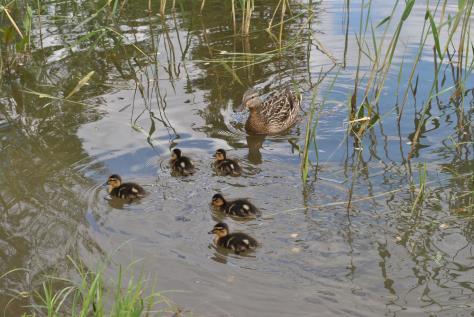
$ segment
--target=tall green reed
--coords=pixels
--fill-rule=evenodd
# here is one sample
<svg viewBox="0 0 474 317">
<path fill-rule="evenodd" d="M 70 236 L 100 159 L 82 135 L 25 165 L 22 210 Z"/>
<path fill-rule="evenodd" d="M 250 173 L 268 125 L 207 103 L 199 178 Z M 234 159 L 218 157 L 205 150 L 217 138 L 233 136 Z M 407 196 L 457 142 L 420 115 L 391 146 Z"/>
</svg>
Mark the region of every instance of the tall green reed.
<svg viewBox="0 0 474 317">
<path fill-rule="evenodd" d="M 464 92 L 464 82 L 462 79 L 462 63 L 464 56 L 464 46 L 470 44 L 470 39 L 466 35 L 470 30 L 470 22 L 474 1 L 472 0 L 460 0 L 458 3 L 458 9 L 456 15 L 448 23 L 448 31 L 447 38 L 444 44 L 444 47 L 441 51 L 440 34 L 440 30 L 443 26 L 443 19 L 437 26 L 431 15 L 429 9 L 427 9 L 426 18 L 430 20 L 431 29 L 434 39 L 439 61 L 434 72 L 437 79 L 447 56 L 449 56 L 449 50 L 450 46 L 455 45 L 453 38 L 457 35 L 460 37 L 457 44 L 458 49 L 456 53 L 458 61 L 457 66 L 457 77 L 455 77 L 455 83 L 454 92 L 451 98 L 462 99 Z M 452 90 L 447 88 L 441 92 L 436 93 L 438 81 L 434 80 L 429 92 L 429 96 L 424 103 L 419 122 L 423 122 L 430 107 L 431 101 L 442 93 Z M 421 133 L 424 128 L 424 124 L 419 124 L 416 128 L 412 141 L 412 146 L 409 157 L 413 156 L 420 138 Z"/>
<path fill-rule="evenodd" d="M 425 8 L 425 19 L 421 30 L 416 55 L 410 64 L 404 60 L 399 69 L 397 81 L 397 87 L 402 88 L 401 82 L 403 67 L 409 67 L 408 81 L 404 83 L 401 101 L 395 106 L 398 123 L 403 118 L 404 108 L 408 101 L 410 93 L 416 97 L 418 78 L 416 72 L 419 64 L 426 52 L 426 44 L 431 40 L 433 44 L 434 60 L 434 69 L 432 74 L 420 74 L 428 77 L 435 78 L 424 103 L 420 115 L 422 120 L 416 120 L 415 129 L 408 158 L 412 158 L 414 154 L 426 121 L 425 118 L 432 100 L 445 93 L 452 92 L 451 100 L 459 100 L 455 110 L 458 114 L 458 130 L 468 124 L 463 116 L 462 105 L 465 88 L 464 82 L 468 79 L 468 71 L 473 70 L 474 60 L 469 48 L 473 47 L 470 38 L 470 30 L 473 0 L 458 0 L 458 10 L 454 16 L 447 15 L 446 11 L 448 0 L 439 0 L 432 4 L 427 0 Z M 382 118 L 390 114 L 392 109 L 385 114 L 378 113 L 378 104 L 392 68 L 395 54 L 400 48 L 400 37 L 408 20 L 412 14 L 415 4 L 415 0 L 395 1 L 388 16 L 379 21 L 373 21 L 373 0 L 361 0 L 358 31 L 354 37 L 358 48 L 353 92 L 348 101 L 348 134 L 353 136 L 356 150 L 362 148 L 365 133 L 381 122 Z M 438 79 L 441 70 L 446 64 L 452 67 L 454 86 L 441 88 L 442 84 Z M 346 35 L 343 67 L 345 67 L 345 60 L 349 39 L 348 31 L 351 1 L 347 0 L 343 3 L 346 9 Z M 302 166 L 307 166 L 308 137 L 316 132 L 306 132 L 304 143 L 305 147 Z M 362 57 L 370 60 L 370 67 L 367 74 L 362 74 L 360 65 Z M 303 182 L 308 178 L 303 168 Z M 311 111 L 308 120 L 314 120 Z M 363 87 L 363 94 L 360 93 L 360 87 Z M 398 12 L 402 13 L 396 18 Z M 443 31 L 445 36 L 440 36 Z"/>
<path fill-rule="evenodd" d="M 330 97 L 330 93 L 326 93 L 318 103 L 319 93 L 319 87 L 332 69 L 324 73 L 320 72 L 318 80 L 312 90 L 312 98 L 309 113 L 306 124 L 306 130 L 304 143 L 302 153 L 302 158 L 300 166 L 303 183 L 307 182 L 309 173 L 310 171 L 311 163 L 309 159 L 310 155 L 310 150 L 314 148 L 316 161 L 315 165 L 318 166 L 318 149 L 316 137 L 317 137 L 317 130 L 320 117 L 328 99 Z M 332 90 L 338 78 L 339 71 L 332 80 L 327 90 L 329 92 Z"/>
</svg>

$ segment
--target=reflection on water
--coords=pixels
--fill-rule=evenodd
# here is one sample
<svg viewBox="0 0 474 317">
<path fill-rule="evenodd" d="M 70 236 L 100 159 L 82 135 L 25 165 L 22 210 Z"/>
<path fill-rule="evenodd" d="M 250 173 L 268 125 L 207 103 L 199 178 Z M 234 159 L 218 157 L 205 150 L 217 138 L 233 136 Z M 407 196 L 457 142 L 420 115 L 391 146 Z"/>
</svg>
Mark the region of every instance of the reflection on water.
<svg viewBox="0 0 474 317">
<path fill-rule="evenodd" d="M 261 149 L 265 140 L 265 136 L 263 135 L 247 135 L 246 137 L 248 149 L 248 161 L 256 165 L 263 163 L 262 162 L 262 156 L 260 152 Z"/>
<path fill-rule="evenodd" d="M 313 20 L 308 26 L 305 6 L 295 2 L 291 8 L 293 17 L 284 25 L 282 37 L 285 48 L 279 52 L 278 35 L 265 32 L 277 2 L 268 0 L 256 3 L 251 35 L 243 38 L 234 34 L 230 5 L 217 0 L 208 0 L 201 15 L 199 2 L 184 1 L 164 18 L 146 12 L 149 3 L 140 0 L 122 10 L 119 18 L 113 18 L 115 33 L 106 32 L 97 27 L 111 23 L 106 12 L 80 24 L 100 8 L 84 2 L 71 7 L 69 1 L 55 1 L 43 5 L 41 23 L 34 24 L 34 48 L 30 64 L 13 66 L 3 80 L 0 95 L 0 203 L 3 212 L 0 227 L 0 268 L 3 273 L 15 268 L 26 268 L 1 279 L 0 307 L 8 306 L 5 314 L 15 316 L 27 311 L 34 298 L 10 299 L 21 291 L 35 290 L 45 274 L 68 276 L 73 270 L 67 256 L 82 260 L 92 267 L 103 255 L 113 253 L 114 264 L 126 264 L 140 257 L 145 271 L 156 274 L 159 290 L 184 290 L 169 297 L 179 305 L 199 316 L 292 316 L 341 315 L 350 316 L 469 315 L 473 308 L 472 270 L 474 226 L 472 215 L 474 181 L 472 80 L 468 80 L 464 100 L 441 96 L 432 101 L 421 131 L 420 143 L 412 150 L 410 142 L 420 121 L 421 108 L 433 78 L 423 77 L 434 68 L 430 45 L 419 66 L 418 92 L 408 99 L 401 122 L 393 115 L 400 112 L 397 77 L 406 83 L 419 38 L 412 32 L 424 23 L 425 9 L 416 5 L 401 34 L 401 43 L 377 109 L 384 119 L 362 138 L 363 150 L 346 129 L 348 101 L 353 92 L 357 60 L 360 1 L 345 3 L 330 1 L 313 4 Z M 311 106 L 310 88 L 327 72 L 318 92 L 328 101 L 317 100 L 320 112 L 316 137 L 317 149 L 309 154 L 315 165 L 307 185 L 301 183 L 299 150 L 304 140 L 306 125 L 304 120 L 283 136 L 249 136 L 244 132 L 245 113 L 237 113 L 244 90 L 256 86 L 264 91 L 293 82 L 302 88 L 304 111 Z M 233 231 L 244 231 L 261 242 L 261 246 L 249 256 L 239 256 L 214 248 L 207 233 L 216 221 L 228 221 Z M 216 191 L 232 198 L 249 197 L 262 211 L 263 217 L 242 222 L 213 212 L 208 202 Z M 106 199 L 108 193 L 99 185 L 113 172 L 144 185 L 149 196 L 131 204 Z M 240 161 L 245 171 L 241 177 L 218 177 L 211 168 L 213 154 L 217 148 L 224 148 Z M 197 174 L 184 178 L 171 177 L 167 164 L 171 148 L 178 146 L 195 161 Z M 426 163 L 427 183 L 421 208 L 413 208 L 419 193 L 410 184 L 418 186 L 421 164 Z M 375 25 L 391 13 L 392 4 L 386 1 L 373 1 L 373 21 Z M 93 69 L 96 74 L 68 101 L 39 97 L 35 92 L 63 98 Z M 454 83 L 448 67 L 443 75 L 446 88 Z M 370 59 L 361 58 L 362 72 L 370 70 Z M 447 13 L 456 10 L 456 5 L 447 5 Z"/>
</svg>

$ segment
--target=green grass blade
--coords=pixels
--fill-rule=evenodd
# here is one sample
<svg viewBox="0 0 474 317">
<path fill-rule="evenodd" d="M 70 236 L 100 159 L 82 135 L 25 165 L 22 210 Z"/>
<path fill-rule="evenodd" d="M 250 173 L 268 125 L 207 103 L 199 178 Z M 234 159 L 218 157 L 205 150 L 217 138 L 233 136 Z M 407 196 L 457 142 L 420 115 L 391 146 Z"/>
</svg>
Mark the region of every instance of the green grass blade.
<svg viewBox="0 0 474 317">
<path fill-rule="evenodd" d="M 441 60 L 442 56 L 439 38 L 439 34 L 435 23 L 433 17 L 428 9 L 426 13 L 425 19 L 428 18 L 432 29 L 433 36 L 435 43 L 435 47 L 438 55 Z"/>
<path fill-rule="evenodd" d="M 415 0 L 411 0 L 407 2 L 405 9 L 402 16 L 402 21 L 404 21 L 408 18 L 415 3 Z"/>
<path fill-rule="evenodd" d="M 388 16 L 385 18 L 380 22 L 376 25 L 376 28 L 378 28 L 390 20 L 391 16 Z"/>
</svg>

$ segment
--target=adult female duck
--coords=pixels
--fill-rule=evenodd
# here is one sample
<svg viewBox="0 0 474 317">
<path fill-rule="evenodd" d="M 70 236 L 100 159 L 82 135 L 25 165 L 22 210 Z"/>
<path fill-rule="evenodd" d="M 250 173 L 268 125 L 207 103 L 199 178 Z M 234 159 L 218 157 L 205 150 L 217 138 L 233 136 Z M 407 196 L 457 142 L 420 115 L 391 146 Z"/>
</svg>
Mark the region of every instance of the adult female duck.
<svg viewBox="0 0 474 317">
<path fill-rule="evenodd" d="M 264 99 L 261 98 L 256 90 L 252 89 L 248 90 L 243 96 L 242 102 L 245 107 L 249 109 L 250 113 L 245 126 L 246 132 L 253 134 L 277 134 L 283 132 L 288 129 L 298 121 L 298 114 L 301 109 L 301 96 L 288 88 L 280 91 L 276 91 L 270 94 Z"/>
</svg>

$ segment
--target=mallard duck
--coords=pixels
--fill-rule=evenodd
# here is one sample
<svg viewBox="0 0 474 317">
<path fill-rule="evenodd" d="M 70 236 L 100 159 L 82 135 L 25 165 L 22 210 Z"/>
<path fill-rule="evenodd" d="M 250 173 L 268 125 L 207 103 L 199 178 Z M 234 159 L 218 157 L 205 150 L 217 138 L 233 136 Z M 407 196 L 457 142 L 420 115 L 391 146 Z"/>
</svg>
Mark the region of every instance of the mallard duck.
<svg viewBox="0 0 474 317">
<path fill-rule="evenodd" d="M 228 225 L 224 223 L 217 223 L 212 230 L 207 233 L 211 234 L 215 234 L 214 242 L 216 246 L 218 246 L 233 250 L 237 254 L 244 252 L 251 249 L 255 249 L 258 245 L 257 241 L 253 238 L 247 234 L 238 232 L 234 233 L 230 233 Z"/>
<path fill-rule="evenodd" d="M 256 217 L 261 215 L 261 213 L 257 207 L 256 207 L 246 199 L 238 199 L 231 201 L 226 201 L 221 194 L 215 194 L 212 198 L 211 204 L 217 209 L 231 216 L 248 218 L 251 217 Z"/>
<path fill-rule="evenodd" d="M 181 150 L 176 148 L 177 149 L 173 149 L 170 164 L 172 171 L 180 175 L 191 175 L 195 172 L 194 166 L 190 159 L 188 157 L 182 156 L 182 154 Z"/>
<path fill-rule="evenodd" d="M 226 151 L 223 149 L 217 149 L 214 156 L 215 157 L 214 166 L 218 173 L 222 175 L 227 175 L 238 176 L 242 173 L 240 172 L 242 171 L 240 166 L 236 160 L 228 159 L 226 155 Z"/>
<path fill-rule="evenodd" d="M 288 88 L 270 93 L 263 101 L 257 91 L 253 89 L 248 90 L 243 96 L 242 102 L 244 106 L 248 108 L 250 113 L 245 125 L 246 131 L 253 134 L 276 134 L 284 131 L 290 128 L 298 119 L 298 114 L 301 109 L 300 105 L 301 101 L 301 96 Z"/>
<path fill-rule="evenodd" d="M 144 189 L 139 185 L 135 183 L 127 182 L 129 183 L 122 183 L 122 180 L 120 176 L 116 174 L 112 174 L 114 175 L 109 176 L 107 181 L 108 189 L 110 196 L 128 200 L 133 200 L 139 198 L 144 197 L 146 193 Z"/>
</svg>

